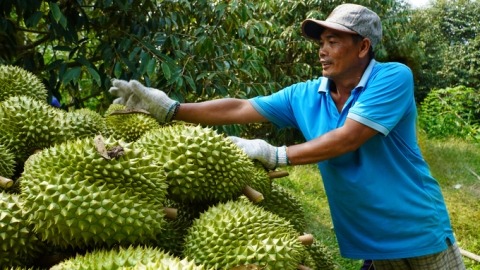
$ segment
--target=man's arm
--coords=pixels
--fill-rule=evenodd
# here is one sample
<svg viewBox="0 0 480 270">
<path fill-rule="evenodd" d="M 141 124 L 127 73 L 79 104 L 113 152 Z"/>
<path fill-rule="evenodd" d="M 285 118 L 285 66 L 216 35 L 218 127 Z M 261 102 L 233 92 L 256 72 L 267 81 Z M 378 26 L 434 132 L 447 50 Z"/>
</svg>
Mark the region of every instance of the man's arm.
<svg viewBox="0 0 480 270">
<path fill-rule="evenodd" d="M 154 118 L 161 123 L 168 122 L 174 119 L 192 123 L 197 123 L 209 125 L 244 124 L 256 122 L 267 122 L 268 120 L 259 114 L 253 107 L 248 100 L 230 98 L 208 101 L 197 103 L 180 104 L 176 101 L 171 99 L 162 91 L 157 89 L 146 87 L 134 80 L 128 81 L 113 79 L 112 86 L 109 91 L 113 95 L 119 97 L 113 101 L 116 104 L 121 104 L 128 107 L 146 110 L 151 113 Z"/>
<path fill-rule="evenodd" d="M 248 100 L 229 98 L 195 103 L 185 103 L 181 104 L 175 117 L 174 120 L 179 120 L 192 123 L 198 123 L 206 125 L 217 125 L 240 124 L 244 124 L 258 122 L 267 122 L 268 120 L 258 113 L 250 103 Z"/>
<path fill-rule="evenodd" d="M 331 131 L 315 139 L 308 142 L 288 147 L 288 158 L 291 165 L 299 165 L 310 164 L 322 161 L 339 156 L 357 149 L 369 139 L 376 135 L 378 131 L 351 119 L 347 118 L 344 126 Z"/>
</svg>

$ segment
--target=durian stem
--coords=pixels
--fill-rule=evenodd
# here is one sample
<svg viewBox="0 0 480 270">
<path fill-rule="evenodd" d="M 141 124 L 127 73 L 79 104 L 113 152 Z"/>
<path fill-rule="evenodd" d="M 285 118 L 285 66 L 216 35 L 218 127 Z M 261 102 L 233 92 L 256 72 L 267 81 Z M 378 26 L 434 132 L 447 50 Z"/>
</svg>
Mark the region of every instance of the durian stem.
<svg viewBox="0 0 480 270">
<path fill-rule="evenodd" d="M 271 179 L 276 178 L 280 178 L 284 177 L 289 176 L 289 172 L 287 171 L 276 171 L 272 172 L 268 172 L 268 174 Z"/>
<path fill-rule="evenodd" d="M 314 239 L 312 234 L 304 234 L 306 235 L 302 235 L 297 238 L 301 241 L 300 242 L 305 246 L 314 244 L 313 243 Z"/>
<path fill-rule="evenodd" d="M 172 220 L 175 220 L 177 218 L 178 210 L 174 208 L 164 207 L 163 206 L 163 210 L 164 212 L 166 217 Z"/>
<path fill-rule="evenodd" d="M 0 187 L 5 188 L 3 189 L 7 189 L 10 188 L 13 184 L 14 183 L 13 180 L 0 176 Z"/>
<path fill-rule="evenodd" d="M 252 201 L 252 202 L 257 203 L 263 200 L 264 199 L 263 194 L 255 190 L 249 186 L 248 185 L 243 189 L 242 193 Z"/>
<path fill-rule="evenodd" d="M 298 265 L 298 269 L 301 270 L 312 270 L 312 269 L 303 265 L 299 264 Z"/>
<path fill-rule="evenodd" d="M 38 149 L 34 150 L 33 154 L 36 154 L 42 151 L 42 149 Z"/>
</svg>

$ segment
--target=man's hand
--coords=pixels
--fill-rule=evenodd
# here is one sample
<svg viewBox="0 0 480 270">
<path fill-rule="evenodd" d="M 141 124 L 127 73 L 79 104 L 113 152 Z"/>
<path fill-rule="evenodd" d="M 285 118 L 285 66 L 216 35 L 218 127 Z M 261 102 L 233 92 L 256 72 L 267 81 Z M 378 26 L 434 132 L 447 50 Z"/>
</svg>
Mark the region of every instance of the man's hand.
<svg viewBox="0 0 480 270">
<path fill-rule="evenodd" d="M 112 82 L 112 87 L 108 90 L 112 95 L 120 97 L 113 101 L 114 104 L 121 104 L 129 107 L 146 110 L 151 113 L 156 120 L 162 123 L 171 121 L 174 115 L 174 112 L 179 103 L 171 99 L 162 91 L 157 89 L 145 87 L 142 84 L 135 80 L 128 81 L 114 79 Z"/>
<path fill-rule="evenodd" d="M 249 140 L 233 136 L 229 136 L 229 139 L 245 152 L 250 159 L 256 159 L 263 163 L 263 165 L 269 169 L 274 169 L 277 167 L 286 166 L 289 164 L 285 146 L 279 147 L 275 147 L 267 143 L 266 141 L 258 139 L 253 140 Z"/>
</svg>

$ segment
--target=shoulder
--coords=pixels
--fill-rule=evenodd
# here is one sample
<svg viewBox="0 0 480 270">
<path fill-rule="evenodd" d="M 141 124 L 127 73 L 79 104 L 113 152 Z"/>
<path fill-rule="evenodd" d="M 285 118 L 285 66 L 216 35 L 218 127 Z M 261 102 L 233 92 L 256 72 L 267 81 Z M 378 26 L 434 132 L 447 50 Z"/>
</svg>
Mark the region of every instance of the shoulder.
<svg viewBox="0 0 480 270">
<path fill-rule="evenodd" d="M 299 82 L 285 88 L 285 89 L 304 90 L 310 90 L 313 88 L 318 90 L 319 87 L 324 79 L 327 80 L 326 78 L 322 77 L 318 77 L 318 78 L 310 80 L 308 80 L 304 82 Z"/>
<path fill-rule="evenodd" d="M 407 65 L 397 62 L 387 62 L 383 63 L 381 62 L 377 62 L 373 69 L 372 74 L 372 75 L 383 76 L 394 76 L 394 75 L 406 77 L 413 77 L 412 71 L 411 70 Z"/>
</svg>

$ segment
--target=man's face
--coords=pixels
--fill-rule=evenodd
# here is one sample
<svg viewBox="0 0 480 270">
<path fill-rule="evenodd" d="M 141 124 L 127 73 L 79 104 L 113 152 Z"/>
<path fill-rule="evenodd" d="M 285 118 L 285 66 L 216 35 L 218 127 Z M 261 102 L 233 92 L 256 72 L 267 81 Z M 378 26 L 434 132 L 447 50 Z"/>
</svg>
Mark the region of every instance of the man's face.
<svg viewBox="0 0 480 270">
<path fill-rule="evenodd" d="M 351 34 L 326 28 L 321 34 L 319 44 L 320 44 L 319 55 L 320 61 L 322 64 L 323 76 L 332 79 L 333 81 L 345 79 L 349 79 L 354 74 L 358 67 L 359 55 L 361 45 L 361 41 L 355 44 Z"/>
</svg>

